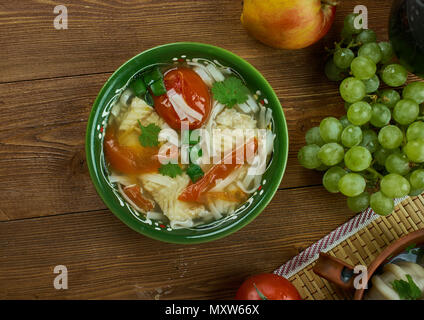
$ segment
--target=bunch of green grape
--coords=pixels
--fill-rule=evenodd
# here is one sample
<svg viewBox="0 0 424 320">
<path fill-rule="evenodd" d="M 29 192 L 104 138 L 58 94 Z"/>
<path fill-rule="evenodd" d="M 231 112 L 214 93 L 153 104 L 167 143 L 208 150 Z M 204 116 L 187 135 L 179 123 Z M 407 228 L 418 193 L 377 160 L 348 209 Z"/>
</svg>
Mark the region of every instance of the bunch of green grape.
<svg viewBox="0 0 424 320">
<path fill-rule="evenodd" d="M 405 86 L 408 74 L 407 70 L 401 65 L 393 62 L 394 56 L 390 42 L 376 42 L 376 35 L 371 29 L 359 30 L 354 27 L 355 14 L 350 14 L 345 18 L 341 42 L 336 44 L 335 49 L 325 67 L 325 73 L 330 80 L 341 81 L 340 94 L 344 101 L 347 114 L 341 118 L 329 117 L 322 120 L 319 126 L 311 128 L 306 134 L 306 145 L 298 152 L 298 161 L 306 168 L 325 172 L 322 185 L 331 193 L 341 193 L 348 197 L 347 202 L 349 208 L 355 212 L 360 212 L 370 207 L 379 215 L 388 215 L 394 210 L 394 199 L 409 195 L 417 195 L 424 192 L 424 110 L 424 82 L 412 82 Z"/>
</svg>

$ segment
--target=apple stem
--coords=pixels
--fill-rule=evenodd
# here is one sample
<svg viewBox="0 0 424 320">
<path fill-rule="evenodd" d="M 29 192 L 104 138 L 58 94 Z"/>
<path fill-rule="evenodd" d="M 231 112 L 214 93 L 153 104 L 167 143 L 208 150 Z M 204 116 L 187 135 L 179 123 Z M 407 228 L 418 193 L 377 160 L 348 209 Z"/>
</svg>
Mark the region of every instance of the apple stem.
<svg viewBox="0 0 424 320">
<path fill-rule="evenodd" d="M 339 2 L 332 0 L 321 0 L 321 3 L 327 5 L 333 6 L 337 6 L 339 3 Z"/>
</svg>

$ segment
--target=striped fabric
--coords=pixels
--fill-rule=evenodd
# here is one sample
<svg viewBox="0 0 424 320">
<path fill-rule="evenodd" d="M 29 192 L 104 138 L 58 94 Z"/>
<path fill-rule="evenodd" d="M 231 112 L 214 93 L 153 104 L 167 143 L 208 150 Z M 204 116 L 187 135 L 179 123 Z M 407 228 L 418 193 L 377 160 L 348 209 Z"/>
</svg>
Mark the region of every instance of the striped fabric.
<svg viewBox="0 0 424 320">
<path fill-rule="evenodd" d="M 336 229 L 326 236 L 318 241 L 277 269 L 273 273 L 284 277 L 289 278 L 319 258 L 319 252 L 326 252 L 332 249 L 345 240 L 366 226 L 379 217 L 378 215 L 374 213 L 371 209 L 367 209 Z M 395 200 L 395 205 L 407 198 L 406 197 Z"/>
</svg>

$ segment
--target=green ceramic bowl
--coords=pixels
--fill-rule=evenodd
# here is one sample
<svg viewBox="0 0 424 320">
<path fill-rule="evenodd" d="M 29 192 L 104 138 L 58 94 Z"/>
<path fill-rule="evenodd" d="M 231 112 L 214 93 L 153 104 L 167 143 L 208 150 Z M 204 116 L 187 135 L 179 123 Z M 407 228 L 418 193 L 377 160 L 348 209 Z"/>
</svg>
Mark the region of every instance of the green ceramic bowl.
<svg viewBox="0 0 424 320">
<path fill-rule="evenodd" d="M 89 171 L 93 182 L 103 201 L 114 214 L 129 227 L 142 234 L 157 240 L 174 243 L 189 244 L 212 241 L 228 235 L 242 228 L 250 222 L 261 213 L 273 197 L 279 186 L 285 170 L 288 153 L 288 131 L 282 108 L 276 95 L 270 85 L 256 69 L 243 59 L 228 51 L 211 45 L 196 43 L 183 42 L 163 45 L 147 50 L 132 58 L 121 66 L 106 82 L 95 101 L 89 118 L 86 135 L 86 154 Z M 273 156 L 269 166 L 263 176 L 261 186 L 234 214 L 208 224 L 186 229 L 180 229 L 174 230 L 163 223 L 147 219 L 133 211 L 120 197 L 115 185 L 109 182 L 104 162 L 102 143 L 112 101 L 119 95 L 120 89 L 127 85 L 132 76 L 141 69 L 147 66 L 158 63 L 170 63 L 181 58 L 204 58 L 217 61 L 234 69 L 246 80 L 248 86 L 253 93 L 260 93 L 259 98 L 265 105 L 273 110 L 275 139 Z"/>
</svg>

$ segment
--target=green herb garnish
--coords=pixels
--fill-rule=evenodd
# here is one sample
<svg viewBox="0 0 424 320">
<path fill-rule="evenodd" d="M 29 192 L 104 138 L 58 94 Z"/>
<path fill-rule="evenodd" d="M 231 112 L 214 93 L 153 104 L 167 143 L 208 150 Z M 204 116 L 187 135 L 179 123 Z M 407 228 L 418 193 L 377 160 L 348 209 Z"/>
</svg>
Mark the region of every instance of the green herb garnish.
<svg viewBox="0 0 424 320">
<path fill-rule="evenodd" d="M 167 164 L 162 164 L 159 168 L 159 173 L 165 176 L 170 176 L 168 177 L 174 178 L 178 175 L 181 175 L 183 172 L 179 165 L 177 164 L 169 163 Z"/>
<path fill-rule="evenodd" d="M 138 121 L 141 131 L 142 131 L 140 136 L 139 137 L 140 144 L 144 147 L 154 147 L 159 145 L 158 136 L 160 131 L 160 127 L 154 124 L 150 124 L 147 126 L 142 126 L 140 121 Z"/>
<path fill-rule="evenodd" d="M 394 280 L 391 285 L 392 285 L 393 289 L 398 293 L 399 297 L 403 300 L 417 300 L 421 298 L 422 296 L 421 290 L 419 288 L 415 283 L 410 275 L 406 275 L 406 277 L 408 281 L 402 280 Z"/>
<path fill-rule="evenodd" d="M 253 283 L 253 285 L 256 291 L 261 299 L 262 300 L 268 300 L 268 299 L 257 287 L 255 283 Z"/>
<path fill-rule="evenodd" d="M 197 182 L 200 179 L 204 176 L 204 173 L 200 166 L 199 166 L 196 164 L 191 164 L 187 167 L 186 172 L 188 176 L 189 176 L 193 183 Z"/>
<path fill-rule="evenodd" d="M 405 252 L 411 253 L 411 252 L 416 246 L 416 244 L 414 243 L 410 245 L 405 249 L 407 251 Z"/>
<path fill-rule="evenodd" d="M 219 82 L 215 82 L 212 88 L 212 92 L 214 97 L 214 99 L 230 108 L 237 104 L 243 103 L 247 101 L 249 92 L 248 88 L 245 86 L 241 80 L 237 78 L 232 76 L 227 78 L 223 81 Z"/>
</svg>

